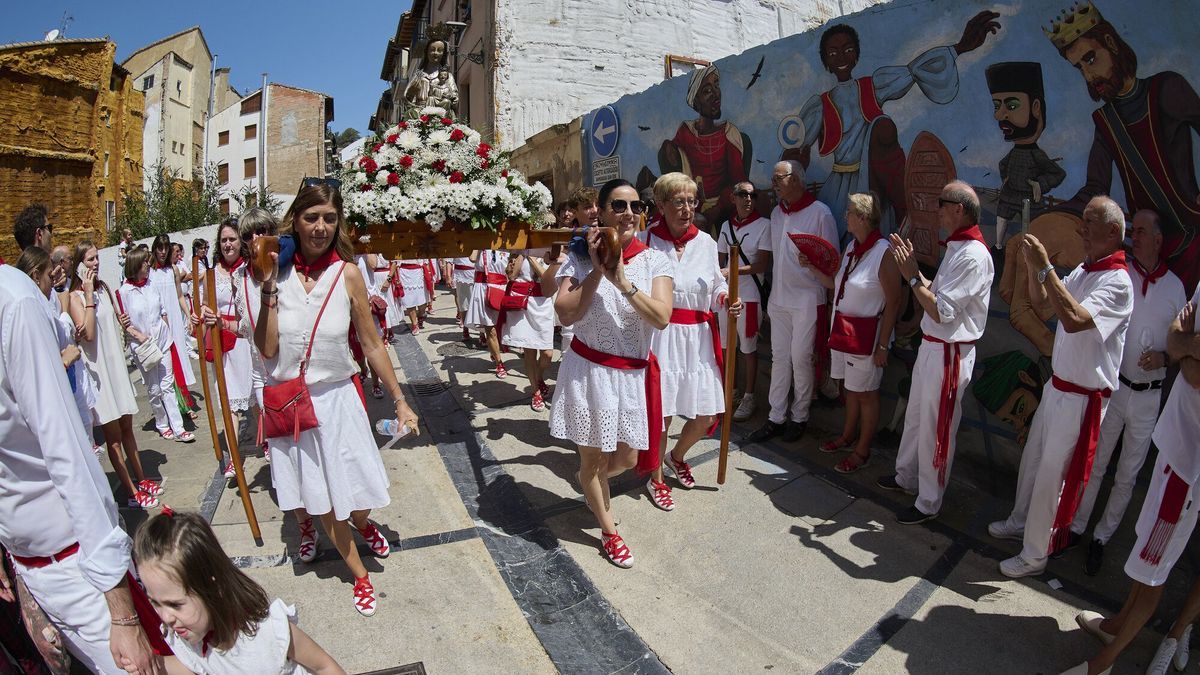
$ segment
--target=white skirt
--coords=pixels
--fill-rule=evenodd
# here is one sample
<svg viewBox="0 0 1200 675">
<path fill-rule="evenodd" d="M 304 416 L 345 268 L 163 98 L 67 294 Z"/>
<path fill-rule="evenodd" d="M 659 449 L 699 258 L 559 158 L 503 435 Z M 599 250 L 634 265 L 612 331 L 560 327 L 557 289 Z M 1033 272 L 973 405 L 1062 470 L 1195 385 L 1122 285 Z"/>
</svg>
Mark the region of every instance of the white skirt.
<svg viewBox="0 0 1200 675">
<path fill-rule="evenodd" d="M 231 411 L 245 411 L 249 409 L 250 403 L 253 370 L 252 365 L 249 338 L 239 336 L 231 350 L 225 353 L 223 366 L 226 388 Z"/>
<path fill-rule="evenodd" d="M 424 271 L 420 269 L 414 270 L 400 269 L 399 273 L 404 292 L 401 302 L 402 310 L 420 306 L 431 301 L 425 284 Z"/>
<path fill-rule="evenodd" d="M 378 509 L 391 503 L 388 490 L 390 483 L 364 407 L 352 379 L 339 382 L 311 384 L 309 389 L 319 427 L 301 433 L 297 443 L 290 436 L 269 439 L 271 476 L 280 509 L 286 511 L 302 508 L 315 517 L 332 511 L 337 520 L 347 520 L 353 510 Z"/>
<path fill-rule="evenodd" d="M 606 452 L 615 452 L 618 443 L 624 443 L 633 449 L 644 450 L 648 448 L 649 440 L 645 395 L 645 370 L 628 370 L 606 367 L 590 362 L 572 351 L 564 356 L 559 369 L 550 417 L 550 432 L 553 437 L 572 441 L 580 446 L 597 447 Z"/>
<path fill-rule="evenodd" d="M 530 297 L 525 311 L 508 311 L 502 343 L 511 347 L 544 350 L 553 349 L 554 320 L 554 299 L 550 297 Z"/>
<path fill-rule="evenodd" d="M 692 325 L 671 324 L 652 338 L 652 349 L 659 362 L 661 371 L 663 415 L 690 418 L 719 414 L 725 411 L 722 375 L 718 373 L 709 324 L 705 323 Z"/>
<path fill-rule="evenodd" d="M 1166 458 L 1159 453 L 1135 527 L 1137 538 L 1125 564 L 1125 572 L 1132 579 L 1149 586 L 1160 586 L 1165 583 L 1172 569 L 1186 548 L 1196 525 L 1200 501 L 1196 496 L 1194 487 L 1189 489 L 1184 508 L 1167 541 L 1158 564 L 1142 560 L 1141 553 L 1148 543 L 1158 520 L 1158 512 L 1166 491 L 1167 477 L 1165 470 L 1167 466 Z M 1093 474 L 1092 480 L 1103 479 Z"/>
<path fill-rule="evenodd" d="M 466 308 L 464 324 L 468 326 L 495 326 L 498 312 L 487 307 L 486 298 L 488 283 L 472 283 L 470 300 Z"/>
</svg>

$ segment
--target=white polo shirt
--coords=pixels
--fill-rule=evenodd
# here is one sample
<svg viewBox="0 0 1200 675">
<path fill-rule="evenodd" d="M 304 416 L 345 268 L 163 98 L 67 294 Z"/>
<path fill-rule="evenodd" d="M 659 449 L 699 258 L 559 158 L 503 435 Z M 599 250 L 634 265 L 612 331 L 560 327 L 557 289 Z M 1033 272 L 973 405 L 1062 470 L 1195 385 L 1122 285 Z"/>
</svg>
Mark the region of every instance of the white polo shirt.
<svg viewBox="0 0 1200 675">
<path fill-rule="evenodd" d="M 756 213 L 751 214 L 749 220 L 739 226 L 735 226 L 731 219 L 721 226 L 717 239 L 717 253 L 728 255 L 731 247 L 735 242 L 740 246 L 746 260 L 753 264 L 758 253 L 764 246 L 771 233 L 771 220 Z M 753 280 L 754 276 L 759 276 L 759 284 L 763 281 L 761 275 L 741 274 L 739 278 L 739 298 L 744 302 L 761 302 L 761 294 Z M 728 265 L 732 268 L 745 265 L 740 255 L 738 261 L 730 260 Z M 769 246 L 764 247 L 769 251 Z"/>
<path fill-rule="evenodd" d="M 1068 334 L 1060 321 L 1056 331 L 1052 355 L 1052 371 L 1058 377 L 1088 389 L 1118 389 L 1118 371 L 1121 363 L 1129 320 L 1133 310 L 1133 287 L 1128 273 L 1121 269 L 1090 272 L 1085 272 L 1080 264 L 1063 281 L 1069 293 L 1092 317 L 1094 328 Z"/>
<path fill-rule="evenodd" d="M 839 240 L 835 221 L 829 207 L 821 202 L 815 201 L 806 207 L 789 214 L 784 212 L 782 205 L 776 206 L 771 216 L 770 235 L 762 240 L 761 249 L 773 253 L 773 283 L 769 307 L 794 310 L 805 310 L 824 303 L 826 298 L 826 289 L 809 270 L 799 265 L 798 250 L 787 235 L 794 233 L 800 233 L 821 236 L 840 252 Z"/>
<path fill-rule="evenodd" d="M 1152 438 L 1159 451 L 1175 472 L 1194 487 L 1200 479 L 1200 443 L 1196 443 L 1200 435 L 1200 391 L 1190 385 L 1182 375 L 1176 378 L 1156 425 Z M 1200 303 L 1200 287 L 1190 301 Z"/>
<path fill-rule="evenodd" d="M 1177 275 L 1169 271 L 1153 283 L 1148 284 L 1146 294 L 1141 293 L 1144 277 L 1131 262 L 1128 270 L 1132 285 L 1134 302 L 1126 337 L 1119 373 L 1132 382 L 1141 383 L 1165 379 L 1167 369 L 1143 370 L 1138 363 L 1143 350 L 1165 351 L 1169 326 L 1188 300 L 1182 283 Z"/>
<path fill-rule="evenodd" d="M 986 245 L 973 239 L 947 242 L 945 255 L 929 288 L 935 296 L 940 322 L 927 313 L 920 323 L 923 334 L 948 342 L 969 342 L 978 340 L 982 335 L 986 326 L 991 287 L 994 274 L 993 261 Z"/>
</svg>

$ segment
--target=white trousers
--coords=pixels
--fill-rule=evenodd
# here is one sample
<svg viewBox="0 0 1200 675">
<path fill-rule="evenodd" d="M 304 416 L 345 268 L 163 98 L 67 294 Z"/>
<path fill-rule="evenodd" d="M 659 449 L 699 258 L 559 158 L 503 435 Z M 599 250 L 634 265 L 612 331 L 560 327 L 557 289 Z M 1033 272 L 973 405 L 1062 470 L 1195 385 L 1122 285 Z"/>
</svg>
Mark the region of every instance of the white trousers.
<svg viewBox="0 0 1200 675">
<path fill-rule="evenodd" d="M 1135 391 L 1123 384 L 1112 396 L 1101 426 L 1099 440 L 1089 481 L 1070 529 L 1077 534 L 1082 534 L 1086 529 L 1115 446 L 1123 431 L 1122 451 L 1118 461 L 1116 475 L 1102 516 L 1094 530 L 1093 537 L 1106 545 L 1119 526 L 1130 501 L 1138 475 L 1148 454 L 1152 434 L 1158 418 L 1162 389 Z"/>
<path fill-rule="evenodd" d="M 148 371 L 143 369 L 142 374 L 143 381 L 146 385 L 151 405 L 155 418 L 155 425 L 160 434 L 169 429 L 177 436 L 185 431 L 180 410 L 176 400 L 174 388 L 175 382 L 169 352 L 158 365 Z"/>
<path fill-rule="evenodd" d="M 924 514 L 937 514 L 940 510 L 946 486 L 939 485 L 938 472 L 934 465 L 941 393 L 944 377 L 944 345 L 922 340 L 914 367 L 903 431 L 896 464 L 896 482 L 905 489 L 919 493 L 914 506 Z M 948 483 L 956 448 L 956 437 L 962 414 L 962 400 L 969 387 L 976 355 L 974 344 L 959 344 L 960 359 L 958 388 L 951 423 L 945 474 Z"/>
<path fill-rule="evenodd" d="M 85 580 L 79 570 L 76 555 L 37 569 L 27 568 L 14 560 L 14 566 L 36 601 L 62 636 L 69 652 L 90 671 L 108 674 L 125 673 L 114 663 L 109 644 L 111 618 L 104 595 Z"/>
<path fill-rule="evenodd" d="M 1008 519 L 1008 525 L 1025 530 L 1021 557 L 1033 565 L 1043 564 L 1048 556 L 1051 531 L 1062 491 L 1065 476 L 1077 442 L 1087 401 L 1087 396 L 1063 392 L 1054 387 L 1049 380 L 1044 386 L 1041 402 L 1036 412 L 1020 464 L 1014 508 Z M 1102 414 L 1108 403 L 1109 399 L 1102 399 Z"/>
<path fill-rule="evenodd" d="M 795 422 L 807 422 L 813 392 L 814 382 L 813 346 L 816 330 L 817 306 L 799 310 L 773 306 L 769 309 L 772 325 L 772 360 L 769 393 L 770 410 L 768 420 L 779 425 L 788 420 L 788 401 L 789 391 L 794 389 L 794 398 L 791 405 L 791 420 Z"/>
</svg>

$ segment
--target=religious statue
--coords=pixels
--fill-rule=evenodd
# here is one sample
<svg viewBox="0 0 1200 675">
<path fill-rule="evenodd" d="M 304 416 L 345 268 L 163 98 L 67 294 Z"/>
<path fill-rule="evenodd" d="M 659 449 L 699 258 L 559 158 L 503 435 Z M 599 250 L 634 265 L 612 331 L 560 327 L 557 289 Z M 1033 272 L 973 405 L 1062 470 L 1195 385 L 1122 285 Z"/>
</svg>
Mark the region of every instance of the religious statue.
<svg viewBox="0 0 1200 675">
<path fill-rule="evenodd" d="M 411 111 L 418 111 L 427 106 L 438 106 L 452 112 L 457 108 L 458 92 L 456 81 L 449 71 L 448 62 L 450 28 L 442 23 L 429 29 L 429 38 L 426 45 L 423 62 L 404 91 L 404 98 Z"/>
</svg>

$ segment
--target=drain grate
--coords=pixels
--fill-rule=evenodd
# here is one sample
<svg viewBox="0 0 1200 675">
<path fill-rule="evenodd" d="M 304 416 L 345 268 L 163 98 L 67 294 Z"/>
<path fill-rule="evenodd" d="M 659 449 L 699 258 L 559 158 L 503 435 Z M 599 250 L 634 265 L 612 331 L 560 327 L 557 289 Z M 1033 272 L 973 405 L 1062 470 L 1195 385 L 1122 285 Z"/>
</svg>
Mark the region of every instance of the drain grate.
<svg viewBox="0 0 1200 675">
<path fill-rule="evenodd" d="M 429 382 L 409 383 L 410 388 L 417 396 L 424 397 L 434 396 L 449 390 L 448 387 L 444 382 L 440 381 Z"/>
<path fill-rule="evenodd" d="M 481 348 L 468 346 L 460 342 L 452 342 L 440 346 L 436 349 L 436 353 L 440 356 L 445 357 L 449 356 L 464 357 L 477 355 L 484 352 Z"/>
</svg>

